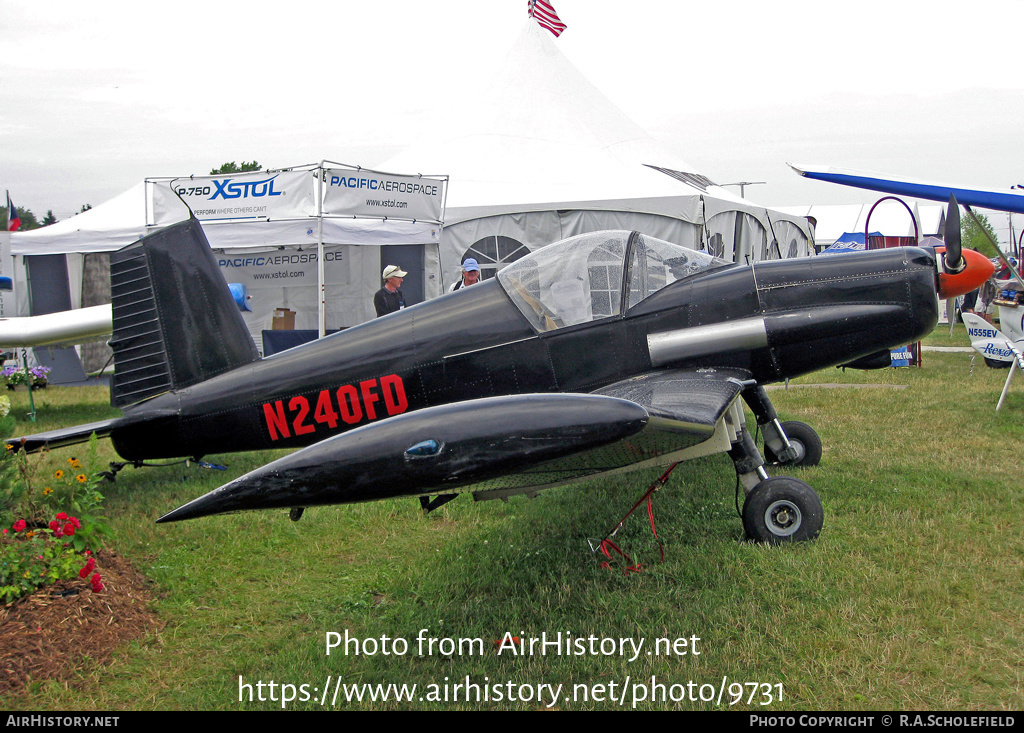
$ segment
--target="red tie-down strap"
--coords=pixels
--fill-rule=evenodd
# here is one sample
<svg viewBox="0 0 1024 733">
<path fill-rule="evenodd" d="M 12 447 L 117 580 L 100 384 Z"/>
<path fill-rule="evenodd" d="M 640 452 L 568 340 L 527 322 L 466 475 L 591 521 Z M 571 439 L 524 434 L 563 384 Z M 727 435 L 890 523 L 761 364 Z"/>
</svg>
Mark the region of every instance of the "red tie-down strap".
<svg viewBox="0 0 1024 733">
<path fill-rule="evenodd" d="M 646 502 L 649 519 L 653 535 L 658 542 L 662 563 L 664 559 L 664 551 L 663 546 L 657 534 L 653 512 L 652 497 L 655 492 L 667 483 L 670 475 L 679 462 L 672 464 L 655 482 L 650 485 L 643 495 L 609 533 L 601 541 L 597 549 L 605 555 L 609 561 L 613 559 L 611 553 L 613 551 L 623 558 L 628 564 L 631 560 L 612 540 L 632 513 L 642 504 Z M 630 572 L 642 572 L 643 566 L 640 562 L 624 567 L 624 572 L 627 576 Z M 611 562 L 603 561 L 600 567 L 605 568 L 611 568 Z"/>
</svg>

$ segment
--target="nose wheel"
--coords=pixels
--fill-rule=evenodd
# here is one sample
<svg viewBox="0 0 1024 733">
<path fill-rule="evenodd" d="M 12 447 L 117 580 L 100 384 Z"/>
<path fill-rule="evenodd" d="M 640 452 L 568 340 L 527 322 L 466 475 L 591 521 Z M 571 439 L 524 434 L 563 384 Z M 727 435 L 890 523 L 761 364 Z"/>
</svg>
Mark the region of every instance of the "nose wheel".
<svg viewBox="0 0 1024 733">
<path fill-rule="evenodd" d="M 823 509 L 817 493 L 806 483 L 798 479 L 783 476 L 770 478 L 761 481 L 747 494 L 742 513 L 744 528 L 749 539 L 770 544 L 778 544 L 810 540 L 817 537 L 823 527 Z"/>
</svg>

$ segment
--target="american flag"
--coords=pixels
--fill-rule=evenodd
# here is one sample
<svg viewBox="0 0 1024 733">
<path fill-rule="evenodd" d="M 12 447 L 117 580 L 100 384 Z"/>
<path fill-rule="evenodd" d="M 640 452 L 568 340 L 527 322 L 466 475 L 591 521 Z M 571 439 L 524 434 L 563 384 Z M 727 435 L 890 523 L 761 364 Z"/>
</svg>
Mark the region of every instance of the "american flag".
<svg viewBox="0 0 1024 733">
<path fill-rule="evenodd" d="M 16 209 L 12 202 L 8 191 L 7 195 L 8 223 L 8 231 L 15 231 L 20 227 L 21 221 Z"/>
<path fill-rule="evenodd" d="M 552 5 L 544 0 L 528 0 L 528 15 L 536 20 L 538 24 L 550 31 L 556 38 L 568 27 L 561 21 Z"/>
</svg>

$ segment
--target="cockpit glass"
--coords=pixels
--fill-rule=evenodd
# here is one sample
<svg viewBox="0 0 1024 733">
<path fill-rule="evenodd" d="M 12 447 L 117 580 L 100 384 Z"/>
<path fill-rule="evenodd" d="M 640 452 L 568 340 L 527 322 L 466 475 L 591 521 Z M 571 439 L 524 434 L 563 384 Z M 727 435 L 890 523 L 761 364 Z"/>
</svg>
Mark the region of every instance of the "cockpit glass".
<svg viewBox="0 0 1024 733">
<path fill-rule="evenodd" d="M 501 270 L 497 277 L 503 288 L 537 331 L 546 331 L 619 315 L 623 310 L 623 272 L 630 236 L 627 231 L 602 231 L 577 236 L 542 248 Z M 707 254 L 639 234 L 633 243 L 626 295 L 628 308 L 670 283 L 701 271 L 729 264 Z"/>
<path fill-rule="evenodd" d="M 639 235 L 634 243 L 631 259 L 627 309 L 632 307 L 655 292 L 676 281 L 687 278 L 693 275 L 730 264 L 726 261 L 704 252 L 694 250 L 672 243 L 643 235 Z"/>
</svg>

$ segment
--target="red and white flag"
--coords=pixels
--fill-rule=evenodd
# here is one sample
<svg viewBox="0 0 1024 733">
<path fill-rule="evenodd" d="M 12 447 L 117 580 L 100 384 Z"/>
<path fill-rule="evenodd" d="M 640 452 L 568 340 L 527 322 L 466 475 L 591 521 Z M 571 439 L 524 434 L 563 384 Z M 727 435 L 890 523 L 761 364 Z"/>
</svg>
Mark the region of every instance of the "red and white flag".
<svg viewBox="0 0 1024 733">
<path fill-rule="evenodd" d="M 8 191 L 7 196 L 8 222 L 7 221 L 8 231 L 15 231 L 21 226 L 21 221 L 16 208 L 12 202 Z"/>
<path fill-rule="evenodd" d="M 568 27 L 561 21 L 552 5 L 544 0 L 528 0 L 528 15 L 536 20 L 538 24 L 550 31 L 556 38 Z"/>
</svg>

